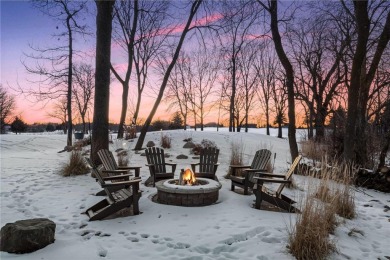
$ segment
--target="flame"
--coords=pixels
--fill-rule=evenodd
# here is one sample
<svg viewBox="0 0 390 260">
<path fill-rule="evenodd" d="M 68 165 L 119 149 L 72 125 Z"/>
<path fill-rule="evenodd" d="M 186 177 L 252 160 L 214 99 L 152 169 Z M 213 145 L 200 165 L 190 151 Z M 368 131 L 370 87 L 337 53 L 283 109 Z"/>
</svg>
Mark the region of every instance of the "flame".
<svg viewBox="0 0 390 260">
<path fill-rule="evenodd" d="M 196 179 L 194 174 L 190 169 L 186 169 L 185 171 L 181 173 L 182 175 L 181 177 L 182 181 L 182 185 L 194 185 L 196 183 Z"/>
</svg>

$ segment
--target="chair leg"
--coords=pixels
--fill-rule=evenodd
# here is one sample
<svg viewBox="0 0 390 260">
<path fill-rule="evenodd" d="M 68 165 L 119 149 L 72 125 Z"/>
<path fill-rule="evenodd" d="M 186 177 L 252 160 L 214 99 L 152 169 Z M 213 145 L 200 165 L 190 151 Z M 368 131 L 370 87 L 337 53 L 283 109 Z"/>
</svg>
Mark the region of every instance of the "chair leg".
<svg viewBox="0 0 390 260">
<path fill-rule="evenodd" d="M 248 188 L 246 185 L 244 188 L 244 195 L 248 195 Z"/>
<path fill-rule="evenodd" d="M 231 191 L 234 191 L 235 189 L 235 187 L 232 181 L 231 186 Z"/>
</svg>

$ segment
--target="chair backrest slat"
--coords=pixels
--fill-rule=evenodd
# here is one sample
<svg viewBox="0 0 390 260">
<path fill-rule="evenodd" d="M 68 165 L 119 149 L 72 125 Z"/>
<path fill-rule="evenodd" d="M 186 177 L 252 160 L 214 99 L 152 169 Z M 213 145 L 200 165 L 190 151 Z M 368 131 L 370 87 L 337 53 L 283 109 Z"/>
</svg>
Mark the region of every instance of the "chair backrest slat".
<svg viewBox="0 0 390 260">
<path fill-rule="evenodd" d="M 166 173 L 165 157 L 163 149 L 158 147 L 153 147 L 145 149 L 145 153 L 147 158 L 148 165 L 149 164 L 155 165 L 154 166 L 155 173 Z"/>
<path fill-rule="evenodd" d="M 266 149 L 261 149 L 256 152 L 251 165 L 251 169 L 265 170 L 267 169 L 267 165 L 270 160 L 272 154 L 270 150 Z"/>
<path fill-rule="evenodd" d="M 112 152 L 106 149 L 102 149 L 98 151 L 98 155 L 103 164 L 105 169 L 108 170 L 117 170 L 118 168 L 116 161 Z"/>
<path fill-rule="evenodd" d="M 200 154 L 200 158 L 199 171 L 205 173 L 213 173 L 215 164 L 217 164 L 218 161 L 219 149 L 215 148 L 205 148 L 201 150 Z"/>
<path fill-rule="evenodd" d="M 300 155 L 297 157 L 296 157 L 294 161 L 291 165 L 287 173 L 286 174 L 284 179 L 287 180 L 289 180 L 294 172 L 299 163 L 302 158 L 302 156 Z M 281 183 L 279 187 L 276 192 L 276 195 L 279 196 L 284 188 L 286 184 L 287 183 Z"/>
</svg>

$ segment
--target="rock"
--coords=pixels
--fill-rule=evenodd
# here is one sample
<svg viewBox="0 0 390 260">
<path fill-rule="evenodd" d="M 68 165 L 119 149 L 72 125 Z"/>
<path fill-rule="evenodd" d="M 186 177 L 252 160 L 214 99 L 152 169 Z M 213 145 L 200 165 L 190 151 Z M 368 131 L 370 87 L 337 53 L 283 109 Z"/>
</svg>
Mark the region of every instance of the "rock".
<svg viewBox="0 0 390 260">
<path fill-rule="evenodd" d="M 185 154 L 181 154 L 177 156 L 176 159 L 188 159 L 188 156 L 184 155 Z"/>
<path fill-rule="evenodd" d="M 154 147 L 155 145 L 156 144 L 152 141 L 149 141 L 146 146 L 149 147 Z"/>
<path fill-rule="evenodd" d="M 10 253 L 26 253 L 33 252 L 46 246 L 54 242 L 56 224 L 52 221 L 48 219 L 44 218 L 38 218 L 34 219 L 20 220 L 13 223 L 8 223 L 1 228 L 0 235 L 1 239 L 0 246 L 0 250 Z"/>
<path fill-rule="evenodd" d="M 186 142 L 192 141 L 192 138 L 187 138 L 182 141 Z"/>
<path fill-rule="evenodd" d="M 164 156 L 166 158 L 168 158 L 172 156 L 168 153 L 165 153 Z"/>
<path fill-rule="evenodd" d="M 146 156 L 146 154 L 145 153 L 141 153 L 140 156 Z"/>
<path fill-rule="evenodd" d="M 195 146 L 195 144 L 191 141 L 187 142 L 186 144 L 184 144 L 183 148 L 194 148 Z"/>
<path fill-rule="evenodd" d="M 200 159 L 200 156 L 193 156 L 192 159 Z"/>
</svg>

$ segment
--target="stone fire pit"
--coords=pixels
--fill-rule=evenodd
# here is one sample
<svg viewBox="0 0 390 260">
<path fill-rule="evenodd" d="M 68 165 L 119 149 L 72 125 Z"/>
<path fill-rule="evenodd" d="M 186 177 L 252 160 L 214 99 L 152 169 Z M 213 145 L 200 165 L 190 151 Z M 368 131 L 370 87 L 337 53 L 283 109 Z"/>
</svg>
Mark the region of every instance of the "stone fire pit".
<svg viewBox="0 0 390 260">
<path fill-rule="evenodd" d="M 180 206 L 203 206 L 210 205 L 214 203 L 218 200 L 219 190 L 222 186 L 219 182 L 210 179 L 202 178 L 197 178 L 197 180 L 199 185 L 190 186 L 186 185 L 177 185 L 178 179 L 164 180 L 160 181 L 156 183 L 157 193 L 157 202 L 164 204 Z"/>
</svg>

